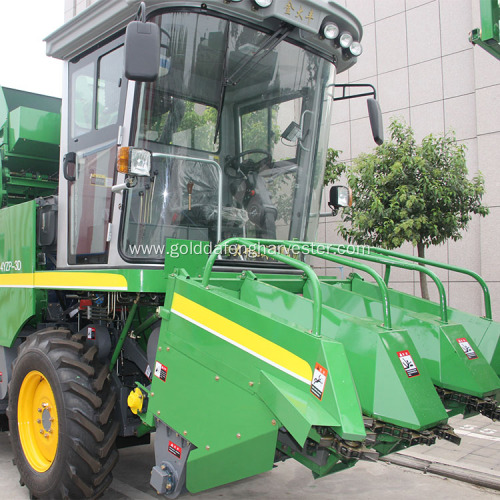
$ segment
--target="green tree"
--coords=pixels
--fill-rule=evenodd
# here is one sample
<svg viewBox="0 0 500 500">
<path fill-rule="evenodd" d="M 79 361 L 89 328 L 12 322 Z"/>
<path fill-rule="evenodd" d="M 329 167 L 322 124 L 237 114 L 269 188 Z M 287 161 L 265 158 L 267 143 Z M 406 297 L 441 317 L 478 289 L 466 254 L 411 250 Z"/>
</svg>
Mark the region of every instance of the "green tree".
<svg viewBox="0 0 500 500">
<path fill-rule="evenodd" d="M 331 183 L 334 183 L 338 181 L 343 173 L 347 171 L 347 166 L 345 163 L 338 161 L 341 151 L 330 148 L 328 148 L 327 155 L 323 186 L 327 186 Z"/>
<path fill-rule="evenodd" d="M 457 142 L 453 132 L 443 136 L 427 135 L 418 146 L 411 128 L 393 119 L 389 127 L 391 140 L 377 147 L 373 153 L 360 155 L 346 171 L 349 185 L 353 192 L 353 206 L 344 209 L 344 221 L 339 228 L 339 233 L 350 242 L 378 246 L 389 249 L 397 248 L 407 241 L 417 248 L 419 257 L 425 257 L 425 249 L 431 245 L 438 245 L 449 239 L 456 241 L 462 238 L 461 232 L 467 228 L 473 214 L 485 216 L 490 212 L 481 202 L 484 191 L 484 179 L 480 172 L 470 181 L 467 177 L 465 146 Z M 420 280 L 422 297 L 429 298 L 425 273 L 420 273 Z M 345 167 L 331 166 L 342 172 Z"/>
</svg>

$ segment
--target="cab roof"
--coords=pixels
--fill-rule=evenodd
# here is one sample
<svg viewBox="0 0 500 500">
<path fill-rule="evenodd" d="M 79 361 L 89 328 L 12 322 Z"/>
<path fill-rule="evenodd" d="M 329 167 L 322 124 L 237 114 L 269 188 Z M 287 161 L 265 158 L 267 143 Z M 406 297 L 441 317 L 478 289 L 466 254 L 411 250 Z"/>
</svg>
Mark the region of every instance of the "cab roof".
<svg viewBox="0 0 500 500">
<path fill-rule="evenodd" d="M 146 15 L 163 8 L 175 8 L 205 10 L 209 13 L 235 18 L 259 26 L 264 26 L 273 29 L 283 21 L 296 27 L 289 36 L 300 43 L 311 48 L 336 64 L 338 73 L 346 70 L 356 62 L 356 57 L 346 58 L 340 47 L 319 35 L 325 22 L 330 21 L 335 22 L 341 31 L 349 31 L 357 42 L 362 40 L 362 27 L 358 19 L 342 6 L 331 0 L 274 0 L 270 7 L 256 9 L 253 0 L 232 1 L 220 0 L 206 0 L 202 3 L 188 0 L 146 0 Z M 86 52 L 96 45 L 121 32 L 135 18 L 141 0 L 98 0 L 69 21 L 45 39 L 47 55 L 61 60 L 71 60 Z"/>
</svg>

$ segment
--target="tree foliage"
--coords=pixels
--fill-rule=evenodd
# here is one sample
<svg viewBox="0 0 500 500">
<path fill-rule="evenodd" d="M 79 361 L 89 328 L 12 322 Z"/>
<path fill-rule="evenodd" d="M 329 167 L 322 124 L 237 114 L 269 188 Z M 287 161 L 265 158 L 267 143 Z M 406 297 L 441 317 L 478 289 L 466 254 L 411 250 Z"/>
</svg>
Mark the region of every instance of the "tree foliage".
<svg viewBox="0 0 500 500">
<path fill-rule="evenodd" d="M 344 220 L 338 231 L 349 242 L 378 246 L 389 249 L 397 248 L 408 241 L 418 248 L 418 255 L 423 257 L 425 248 L 431 245 L 438 245 L 449 239 L 460 240 L 474 213 L 485 217 L 489 211 L 481 202 L 484 191 L 484 180 L 480 172 L 471 181 L 467 177 L 465 146 L 458 143 L 453 133 L 442 136 L 429 135 L 423 139 L 421 145 L 417 144 L 412 129 L 394 119 L 389 127 L 391 140 L 377 147 L 373 153 L 360 155 L 348 169 L 343 165 L 329 167 L 342 172 L 346 170 L 349 185 L 353 192 L 353 206 L 344 209 Z"/>
<path fill-rule="evenodd" d="M 341 152 L 335 149 L 329 148 L 327 152 L 327 156 L 324 177 L 324 186 L 328 186 L 330 183 L 334 183 L 338 181 L 347 168 L 346 164 L 337 160 Z"/>
</svg>

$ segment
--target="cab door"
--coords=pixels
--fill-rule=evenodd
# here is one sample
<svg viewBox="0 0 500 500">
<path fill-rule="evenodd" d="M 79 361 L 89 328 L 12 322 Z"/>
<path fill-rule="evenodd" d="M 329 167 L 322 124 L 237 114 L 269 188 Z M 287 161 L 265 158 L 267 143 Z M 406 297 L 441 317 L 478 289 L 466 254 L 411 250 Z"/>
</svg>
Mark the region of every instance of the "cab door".
<svg viewBox="0 0 500 500">
<path fill-rule="evenodd" d="M 69 65 L 69 107 L 68 148 L 63 166 L 64 176 L 68 184 L 68 236 L 67 259 L 69 265 L 107 264 L 110 236 L 110 224 L 112 209 L 112 187 L 115 179 L 118 138 L 125 105 L 126 81 L 123 75 L 123 37 L 92 52 Z"/>
</svg>

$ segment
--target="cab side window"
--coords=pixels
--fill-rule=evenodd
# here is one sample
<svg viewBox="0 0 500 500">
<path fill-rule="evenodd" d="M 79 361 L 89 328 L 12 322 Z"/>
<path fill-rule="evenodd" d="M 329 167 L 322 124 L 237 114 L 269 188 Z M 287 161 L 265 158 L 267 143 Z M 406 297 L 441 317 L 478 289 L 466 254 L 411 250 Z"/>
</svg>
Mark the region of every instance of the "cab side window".
<svg viewBox="0 0 500 500">
<path fill-rule="evenodd" d="M 94 94 L 94 61 L 90 63 L 73 72 L 72 77 L 72 89 L 73 93 L 72 106 L 72 112 L 71 135 L 75 138 L 92 131 Z"/>
<path fill-rule="evenodd" d="M 96 120 L 96 129 L 101 129 L 107 126 L 116 124 L 118 119 L 120 95 L 120 89 L 122 82 L 123 52 L 123 45 L 101 57 L 98 61 L 97 107 Z"/>
<path fill-rule="evenodd" d="M 71 77 L 72 103 L 72 112 L 71 134 L 74 139 L 95 130 L 99 130 L 111 125 L 116 125 L 118 121 L 123 69 L 123 45 L 112 51 L 74 70 Z"/>
</svg>

